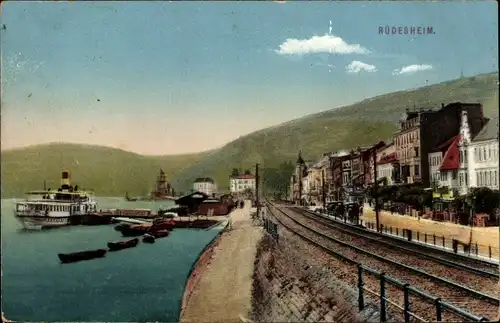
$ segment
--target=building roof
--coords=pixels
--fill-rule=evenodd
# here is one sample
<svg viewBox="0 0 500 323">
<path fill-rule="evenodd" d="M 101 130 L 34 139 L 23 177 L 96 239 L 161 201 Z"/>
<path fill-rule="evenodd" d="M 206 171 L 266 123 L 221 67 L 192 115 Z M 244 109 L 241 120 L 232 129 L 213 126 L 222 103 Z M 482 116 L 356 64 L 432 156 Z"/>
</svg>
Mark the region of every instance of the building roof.
<svg viewBox="0 0 500 323">
<path fill-rule="evenodd" d="M 241 174 L 237 176 L 233 176 L 230 178 L 235 179 L 255 179 L 255 175 L 251 174 Z"/>
<path fill-rule="evenodd" d="M 380 159 L 377 163 L 378 165 L 391 163 L 395 161 L 396 161 L 397 157 L 396 151 L 392 153 L 388 154 L 380 158 Z"/>
<path fill-rule="evenodd" d="M 442 143 L 436 147 L 437 148 L 432 151 L 433 152 L 446 151 L 455 140 L 457 136 L 455 136 L 451 138 Z"/>
<path fill-rule="evenodd" d="M 202 177 L 204 178 L 196 178 L 194 182 L 195 183 L 204 183 L 208 182 L 214 184 L 215 182 L 212 178 L 206 177 Z"/>
<path fill-rule="evenodd" d="M 484 141 L 498 138 L 499 124 L 499 118 L 497 117 L 492 117 L 480 131 L 474 139 L 472 140 L 473 142 Z"/>
<path fill-rule="evenodd" d="M 460 165 L 459 156 L 459 151 L 458 144 L 460 140 L 461 136 L 459 135 L 454 137 L 452 142 L 451 144 L 444 155 L 443 160 L 440 167 L 440 171 L 454 170 L 458 169 Z"/>
<path fill-rule="evenodd" d="M 327 156 L 323 156 L 311 167 L 317 168 L 321 168 L 329 165 L 329 159 L 330 159 L 329 155 L 325 155 Z"/>
</svg>

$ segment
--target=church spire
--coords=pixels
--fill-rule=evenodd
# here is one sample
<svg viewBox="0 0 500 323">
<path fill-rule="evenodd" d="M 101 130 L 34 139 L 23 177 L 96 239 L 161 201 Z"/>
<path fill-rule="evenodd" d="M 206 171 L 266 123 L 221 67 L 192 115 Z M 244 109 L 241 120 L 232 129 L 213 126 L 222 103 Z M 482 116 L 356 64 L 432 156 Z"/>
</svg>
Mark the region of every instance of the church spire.
<svg viewBox="0 0 500 323">
<path fill-rule="evenodd" d="M 300 164 L 304 164 L 304 161 L 301 155 L 301 150 L 299 150 L 297 162 L 295 163 Z"/>
</svg>

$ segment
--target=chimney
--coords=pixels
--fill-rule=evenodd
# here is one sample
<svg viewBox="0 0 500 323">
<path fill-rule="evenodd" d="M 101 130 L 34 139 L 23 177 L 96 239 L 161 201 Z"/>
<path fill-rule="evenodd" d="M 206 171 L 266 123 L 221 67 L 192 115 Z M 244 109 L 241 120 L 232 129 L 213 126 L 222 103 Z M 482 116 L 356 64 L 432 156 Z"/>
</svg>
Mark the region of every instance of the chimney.
<svg viewBox="0 0 500 323">
<path fill-rule="evenodd" d="M 69 188 L 70 184 L 70 178 L 69 173 L 68 171 L 64 171 L 62 172 L 61 181 L 61 188 Z"/>
</svg>

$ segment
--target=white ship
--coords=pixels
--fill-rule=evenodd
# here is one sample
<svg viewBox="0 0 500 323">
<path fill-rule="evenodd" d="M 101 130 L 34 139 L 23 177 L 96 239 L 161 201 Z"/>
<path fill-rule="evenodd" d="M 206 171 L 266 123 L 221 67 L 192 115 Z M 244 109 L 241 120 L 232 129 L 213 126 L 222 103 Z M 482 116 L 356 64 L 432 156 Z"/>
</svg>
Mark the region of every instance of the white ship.
<svg viewBox="0 0 500 323">
<path fill-rule="evenodd" d="M 23 201 L 16 203 L 15 210 L 15 215 L 22 223 L 25 229 L 33 230 L 42 228 L 63 226 L 71 224 L 71 218 L 75 216 L 87 215 L 97 211 L 97 205 L 93 193 L 79 190 L 77 185 L 74 187 L 70 185 L 69 172 L 62 171 L 61 186 L 57 191 L 47 190 L 35 191 L 27 192 L 28 197 Z"/>
</svg>

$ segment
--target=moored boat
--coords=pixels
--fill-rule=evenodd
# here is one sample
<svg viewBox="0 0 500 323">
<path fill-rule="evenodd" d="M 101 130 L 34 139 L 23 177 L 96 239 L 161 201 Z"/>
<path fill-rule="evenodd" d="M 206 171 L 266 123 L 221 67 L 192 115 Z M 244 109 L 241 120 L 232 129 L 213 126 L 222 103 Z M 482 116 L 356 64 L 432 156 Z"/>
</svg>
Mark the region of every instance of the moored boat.
<svg viewBox="0 0 500 323">
<path fill-rule="evenodd" d="M 105 256 L 108 250 L 104 249 L 97 249 L 95 250 L 91 250 L 79 252 L 65 254 L 59 253 L 58 256 L 61 262 L 64 263 L 69 263 L 97 258 L 101 258 Z"/>
<path fill-rule="evenodd" d="M 115 251 L 124 249 L 129 248 L 135 247 L 139 243 L 139 239 L 137 238 L 126 241 L 114 242 L 108 242 L 108 244 L 107 245 L 110 251 Z"/>
<path fill-rule="evenodd" d="M 170 231 L 174 229 L 176 222 L 171 219 L 159 219 L 154 221 L 151 227 L 151 231 L 166 230 L 170 230 Z"/>
<path fill-rule="evenodd" d="M 124 237 L 133 237 L 142 235 L 149 232 L 151 225 L 130 225 L 127 227 L 122 227 L 120 231 Z"/>
<path fill-rule="evenodd" d="M 70 176 L 68 171 L 62 172 L 61 185 L 57 191 L 49 189 L 27 192 L 28 197 L 23 201 L 17 202 L 14 210 L 16 218 L 23 224 L 24 228 L 29 230 L 42 228 L 63 226 L 72 224 L 72 220 L 91 214 L 97 210 L 97 206 L 92 192 L 79 190 L 77 185 L 74 186 L 70 185 Z"/>
<path fill-rule="evenodd" d="M 145 234 L 143 237 L 143 242 L 146 243 L 154 243 L 155 241 L 155 237 L 153 235 L 149 234 Z"/>
<path fill-rule="evenodd" d="M 168 230 L 156 230 L 158 231 L 153 231 L 150 233 L 155 239 L 158 238 L 167 237 L 169 235 L 170 231 Z"/>
</svg>

